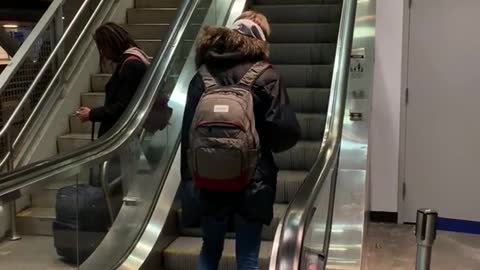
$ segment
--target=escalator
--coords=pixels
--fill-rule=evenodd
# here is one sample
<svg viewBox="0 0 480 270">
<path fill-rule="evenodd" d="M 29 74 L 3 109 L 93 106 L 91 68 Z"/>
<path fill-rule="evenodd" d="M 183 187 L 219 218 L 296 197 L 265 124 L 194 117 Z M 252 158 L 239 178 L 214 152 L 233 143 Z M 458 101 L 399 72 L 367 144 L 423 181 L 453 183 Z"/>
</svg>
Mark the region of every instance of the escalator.
<svg viewBox="0 0 480 270">
<path fill-rule="evenodd" d="M 69 265 L 74 268 L 89 269 L 156 269 L 172 270 L 195 269 L 201 246 L 201 233 L 199 228 L 182 228 L 179 212 L 178 193 L 180 182 L 179 155 L 179 136 L 187 86 L 195 71 L 192 44 L 185 36 L 192 27 L 198 28 L 198 17 L 204 17 L 203 25 L 223 25 L 233 21 L 247 7 L 265 13 L 272 27 L 271 46 L 271 60 L 274 67 L 281 75 L 302 128 L 302 139 L 294 148 L 275 157 L 280 170 L 278 178 L 274 220 L 270 226 L 264 228 L 260 256 L 260 269 L 281 269 L 273 261 L 279 260 L 276 256 L 302 256 L 293 251 L 291 255 L 281 249 L 288 240 L 284 231 L 294 210 L 291 205 L 298 206 L 298 193 L 315 197 L 320 195 L 305 192 L 318 192 L 322 185 L 317 179 L 325 179 L 325 167 L 330 171 L 337 157 L 338 145 L 345 101 L 348 55 L 350 49 L 354 6 L 352 0 L 346 0 L 342 6 L 342 0 L 255 0 L 250 7 L 245 6 L 245 1 L 206 1 L 192 0 L 183 2 L 171 30 L 140 87 L 132 103 L 114 128 L 98 141 L 81 148 L 65 152 L 48 160 L 32 164 L 0 177 L 0 198 L 6 198 L 13 192 L 20 190 L 31 193 L 42 189 L 47 185 L 73 179 L 70 184 L 79 185 L 81 176 L 89 173 L 91 168 L 100 166 L 113 157 L 130 155 L 137 158 L 137 162 L 127 163 L 122 169 L 122 175 L 128 183 L 128 191 L 124 192 L 122 206 L 106 236 L 93 254 L 81 265 Z M 165 130 L 153 133 L 143 132 L 141 126 L 159 91 L 170 96 L 170 106 L 173 110 L 170 126 Z M 220 269 L 235 269 L 233 235 L 229 234 L 226 243 Z M 88 232 L 79 232 L 79 237 L 88 237 Z M 313 208 L 309 200 L 303 209 Z M 305 226 L 308 221 L 299 219 L 300 225 Z M 300 263 L 295 267 L 282 269 L 300 269 Z M 341 39 L 345 44 L 336 44 Z M 45 269 L 40 267 L 28 269 Z"/>
<path fill-rule="evenodd" d="M 264 228 L 262 235 L 262 243 L 260 251 L 260 269 L 268 269 L 274 237 L 278 224 L 284 216 L 288 205 L 293 199 L 315 161 L 319 152 L 323 137 L 336 49 L 336 44 L 342 7 L 341 1 L 331 1 L 327 4 L 316 1 L 278 1 L 256 0 L 250 8 L 264 14 L 268 19 L 273 33 L 269 39 L 271 53 L 270 58 L 275 70 L 281 74 L 282 82 L 288 92 L 291 102 L 301 126 L 302 132 L 301 141 L 292 149 L 276 156 L 277 165 L 279 169 L 277 188 L 274 210 L 274 217 L 271 225 Z M 178 238 L 163 251 L 164 264 L 164 270 L 194 270 L 202 243 L 200 228 L 183 228 L 179 223 Z M 234 258 L 235 251 L 234 234 L 229 234 L 225 245 L 224 256 L 219 269 L 234 269 L 236 264 Z"/>
<path fill-rule="evenodd" d="M 141 0 L 136 0 L 133 8 L 129 8 L 126 12 L 126 20 L 123 26 L 131 34 L 138 46 L 144 50 L 149 56 L 154 56 L 160 47 L 162 40 L 168 32 L 171 22 L 175 16 L 179 5 L 178 1 L 165 1 L 160 2 Z M 30 195 L 31 199 L 31 204 L 17 215 L 17 225 L 19 233 L 23 235 L 47 235 L 51 236 L 52 232 L 50 226 L 38 226 L 39 220 L 48 220 L 53 221 L 55 218 L 55 208 L 56 195 L 59 189 L 69 184 L 73 184 L 77 182 L 88 183 L 89 179 L 89 174 L 85 174 L 79 177 L 75 177 L 45 186 L 44 190 L 37 190 Z M 68 153 L 91 142 L 91 132 L 99 129 L 99 123 L 96 123 L 93 127 L 91 122 L 82 123 L 73 113 L 76 108 L 71 108 L 70 114 L 57 116 L 54 122 L 61 122 L 68 121 L 67 130 L 58 135 L 56 141 L 57 151 L 52 154 Z M 90 76 L 89 81 L 91 81 L 89 91 L 80 94 L 80 105 L 91 108 L 103 106 L 105 98 L 105 87 L 111 76 L 111 68 L 102 66 L 98 72 Z M 199 31 L 194 26 L 190 32 Z M 194 36 L 186 36 L 190 40 L 194 39 Z M 56 134 L 49 134 L 48 136 L 53 136 Z M 69 98 L 73 98 L 72 94 Z"/>
</svg>

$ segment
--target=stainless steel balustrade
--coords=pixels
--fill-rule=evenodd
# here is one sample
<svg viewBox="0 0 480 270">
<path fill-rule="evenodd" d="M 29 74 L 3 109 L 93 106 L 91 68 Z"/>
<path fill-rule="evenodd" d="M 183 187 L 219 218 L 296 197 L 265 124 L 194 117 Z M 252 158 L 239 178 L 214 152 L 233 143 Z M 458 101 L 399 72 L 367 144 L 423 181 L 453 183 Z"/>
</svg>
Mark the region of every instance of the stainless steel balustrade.
<svg viewBox="0 0 480 270">
<path fill-rule="evenodd" d="M 270 269 L 287 270 L 304 269 L 303 260 L 305 249 L 305 241 L 307 229 L 316 210 L 315 205 L 321 190 L 329 177 L 331 177 L 326 226 L 324 230 L 323 247 L 319 254 L 320 267 L 324 270 L 328 255 L 335 197 L 336 173 L 338 169 L 339 153 L 347 92 L 350 58 L 352 47 L 353 34 L 357 3 L 357 0 L 344 0 L 343 5 L 336 53 L 327 120 L 323 142 L 320 152 L 316 161 L 293 201 L 289 206 L 286 214 L 278 228 L 273 248 Z"/>
</svg>

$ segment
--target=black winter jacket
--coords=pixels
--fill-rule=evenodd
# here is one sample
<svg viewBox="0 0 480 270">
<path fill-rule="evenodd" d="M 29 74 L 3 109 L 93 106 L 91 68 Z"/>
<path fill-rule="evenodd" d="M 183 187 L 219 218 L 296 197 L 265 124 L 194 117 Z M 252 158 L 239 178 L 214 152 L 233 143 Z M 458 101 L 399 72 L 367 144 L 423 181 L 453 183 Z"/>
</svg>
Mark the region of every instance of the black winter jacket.
<svg viewBox="0 0 480 270">
<path fill-rule="evenodd" d="M 267 120 L 278 107 L 288 105 L 288 97 L 280 78 L 273 68 L 269 68 L 258 78 L 253 87 L 255 121 L 260 140 L 261 154 L 256 171 L 249 187 L 243 192 L 234 193 L 201 191 L 197 193 L 199 198 L 189 198 L 192 200 L 199 199 L 201 214 L 209 216 L 222 217 L 234 214 L 238 214 L 248 220 L 269 224 L 273 217 L 273 205 L 275 197 L 278 169 L 273 158 L 272 147 L 281 148 L 284 130 L 274 130 Z M 214 46 L 205 52 L 200 60 L 197 59 L 197 64 L 205 63 L 210 72 L 216 79 L 219 84 L 228 85 L 237 83 L 255 62 L 265 60 L 265 57 L 261 57 L 250 54 L 241 48 L 236 51 L 222 51 Z M 182 133 L 181 165 L 182 181 L 187 182 L 192 181 L 188 165 L 186 152 L 189 147 L 189 130 L 192 123 L 196 107 L 204 91 L 204 85 L 201 76 L 197 73 L 192 80 L 189 87 L 184 115 Z M 297 121 L 293 119 L 294 123 L 289 123 L 285 125 L 294 128 L 293 133 L 300 133 Z M 195 211 L 184 208 L 195 204 L 184 201 L 183 207 L 185 213 L 195 213 Z M 226 29 L 218 29 L 220 35 L 225 33 Z M 189 196 L 183 196 L 183 200 L 188 200 Z M 244 37 L 248 41 L 252 38 Z"/>
<path fill-rule="evenodd" d="M 104 106 L 91 109 L 89 116 L 91 122 L 102 122 L 97 136 L 101 136 L 113 127 L 113 126 L 121 116 L 129 104 L 135 93 L 147 69 L 147 65 L 139 59 L 127 59 L 130 55 L 122 55 L 118 65 L 106 86 L 105 92 L 106 94 Z"/>
</svg>

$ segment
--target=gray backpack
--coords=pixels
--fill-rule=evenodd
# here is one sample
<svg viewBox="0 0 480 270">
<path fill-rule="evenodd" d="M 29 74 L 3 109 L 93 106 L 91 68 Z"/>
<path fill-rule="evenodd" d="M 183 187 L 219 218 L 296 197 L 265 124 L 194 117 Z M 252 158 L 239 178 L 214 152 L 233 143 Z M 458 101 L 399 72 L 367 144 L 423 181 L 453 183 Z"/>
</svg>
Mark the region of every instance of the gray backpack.
<svg viewBox="0 0 480 270">
<path fill-rule="evenodd" d="M 199 71 L 205 85 L 205 90 L 197 106 L 189 133 L 189 146 L 188 155 L 189 165 L 195 185 L 201 189 L 213 191 L 219 191 L 234 192 L 243 190 L 250 182 L 256 167 L 259 151 L 259 139 L 255 124 L 254 105 L 252 91 L 252 87 L 257 79 L 271 64 L 259 62 L 252 66 L 239 83 L 232 85 L 218 85 L 215 79 L 209 72 L 205 66 L 200 67 Z"/>
</svg>

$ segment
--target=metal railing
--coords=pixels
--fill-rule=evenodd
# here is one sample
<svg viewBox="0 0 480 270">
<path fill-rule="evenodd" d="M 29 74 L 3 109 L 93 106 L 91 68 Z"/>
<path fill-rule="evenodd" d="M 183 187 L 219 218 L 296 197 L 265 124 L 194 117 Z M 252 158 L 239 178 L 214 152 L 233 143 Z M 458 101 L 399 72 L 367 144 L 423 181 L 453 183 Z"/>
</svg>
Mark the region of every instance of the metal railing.
<svg viewBox="0 0 480 270">
<path fill-rule="evenodd" d="M 289 270 L 302 269 L 302 257 L 304 250 L 305 236 L 315 210 L 314 205 L 320 191 L 331 173 L 331 178 L 325 235 L 323 242 L 323 249 L 319 256 L 324 269 L 328 256 L 328 251 L 332 226 L 336 183 L 336 176 L 338 169 L 339 153 L 347 92 L 350 57 L 352 46 L 353 34 L 357 4 L 357 0 L 344 0 L 342 10 L 332 82 L 330 99 L 324 138 L 320 152 L 311 170 L 288 208 L 286 213 L 279 226 L 274 241 L 270 269 Z"/>
<path fill-rule="evenodd" d="M 8 174 L 0 175 L 0 200 L 12 193 L 37 184 L 64 178 L 98 165 L 109 160 L 128 144 L 128 141 L 138 137 L 143 129 L 143 124 L 160 91 L 163 91 L 163 87 L 170 72 L 175 66 L 173 62 L 176 52 L 181 51 L 181 42 L 188 24 L 192 20 L 194 12 L 202 0 L 184 0 L 178 11 L 178 15 L 160 49 L 138 88 L 127 109 L 112 129 L 103 136 L 89 145 L 70 152 L 58 155 L 49 159 L 19 168 Z M 160 196 L 160 192 L 164 186 L 166 176 L 172 163 L 179 145 L 179 138 L 174 138 L 163 151 L 161 166 L 155 170 L 155 186 L 150 186 L 146 189 L 155 191 L 156 196 Z M 139 269 L 133 266 L 140 265 L 140 259 L 146 259 L 146 248 L 153 248 L 156 238 L 147 245 L 143 239 L 144 237 L 151 238 L 151 232 L 140 231 L 140 235 L 136 241 L 128 243 L 134 247 L 125 256 L 134 253 L 132 261 L 128 265 L 128 269 Z M 115 239 L 115 250 L 110 246 L 106 249 L 97 250 L 100 254 L 91 258 L 82 265 L 82 269 L 125 269 L 118 266 L 110 267 L 98 267 L 96 258 L 106 260 L 112 258 L 111 254 L 105 256 L 104 252 L 123 252 L 119 246 L 126 238 L 124 233 L 118 236 L 123 239 Z M 185 100 L 183 100 L 185 93 L 176 93 L 177 89 L 185 90 L 184 85 L 189 83 L 185 80 L 179 81 L 180 87 L 175 86 L 174 94 L 170 100 L 170 105 L 174 111 L 174 117 L 178 120 L 171 123 L 179 135 L 181 114 L 183 111 Z M 159 220 L 148 216 L 148 222 L 143 225 L 141 230 L 147 230 L 151 222 L 164 222 L 163 218 Z M 153 215 L 165 212 L 160 209 L 155 209 L 149 214 Z M 126 205 L 134 201 L 127 197 L 123 199 Z M 156 202 L 158 198 L 150 200 L 157 208 Z M 112 234 L 123 232 L 113 230 Z M 216 6 L 212 6 L 212 11 L 216 11 Z M 125 220 L 118 221 L 118 217 L 116 223 L 120 223 Z M 160 224 L 152 226 L 158 228 Z M 126 215 L 126 220 L 131 217 Z M 102 174 L 107 175 L 103 170 Z"/>
<path fill-rule="evenodd" d="M 0 74 L 0 106 L 5 106 L 9 100 L 12 107 L 11 112 L 7 110 L 2 110 L 2 117 L 7 112 L 5 119 L 1 118 L 0 140 L 1 144 L 0 153 L 0 170 L 9 172 L 15 170 L 15 153 L 23 137 L 35 121 L 43 106 L 49 98 L 56 98 L 61 97 L 57 90 L 66 83 L 65 75 L 71 59 L 82 42 L 106 2 L 112 2 L 116 0 L 99 0 L 95 8 L 84 25 L 80 23 L 93 0 L 86 0 L 82 3 L 77 12 L 65 30 L 64 29 L 63 7 L 65 0 L 54 0 L 12 60 L 11 64 Z M 11 228 L 11 241 L 20 239 L 15 227 L 16 211 L 15 201 L 21 194 L 17 191 L 8 196 L 8 201 L 4 197 L 3 201 L 10 204 Z M 72 45 L 68 44 L 69 49 L 67 53 L 65 49 L 73 34 L 77 37 Z M 36 58 L 32 57 L 32 52 L 37 52 Z M 76 29 L 81 29 L 80 33 L 76 33 Z M 50 37 L 45 40 L 45 36 Z"/>
<path fill-rule="evenodd" d="M 65 0 L 54 0 L 45 13 L 33 29 L 10 62 L 0 75 L 0 122 L 3 130 L 9 129 L 8 135 L 5 130 L 0 137 L 0 163 L 2 167 L 6 164 L 6 156 L 9 156 L 11 145 L 23 126 L 23 125 L 31 115 L 33 109 L 38 102 L 52 75 L 53 70 L 56 68 L 57 62 L 53 63 L 46 68 L 41 80 L 37 82 L 35 87 L 29 92 L 28 89 L 37 76 L 38 72 L 46 65 L 46 61 L 51 53 L 53 48 L 63 34 L 63 18 L 62 7 Z"/>
<path fill-rule="evenodd" d="M 64 50 L 66 43 L 74 28 L 79 27 L 78 23 L 92 0 L 85 0 L 68 26 L 65 30 L 56 30 L 56 35 L 58 40 L 48 56 L 41 65 L 41 67 L 31 81 L 26 83 L 27 89 L 22 95 L 20 100 L 11 114 L 0 129 L 0 139 L 6 138 L 8 150 L 4 155 L 0 162 L 0 169 L 10 160 L 14 158 L 14 152 L 20 140 L 25 133 L 46 100 L 59 84 L 64 83 L 62 77 L 69 62 L 78 47 L 89 30 L 97 15 L 107 0 L 100 0 L 95 9 L 82 29 L 75 41 L 66 55 Z M 2 74 L 6 78 L 0 78 L 0 82 L 5 82 L 0 87 L 0 93 L 4 93 L 1 91 L 11 85 L 11 80 L 18 72 L 18 66 L 26 61 L 26 53 L 34 47 L 35 41 L 39 39 L 46 29 L 50 27 L 55 27 L 55 29 L 63 29 L 63 17 L 62 6 L 65 0 L 55 0 L 30 35 L 31 39 L 26 41 L 12 61 L 13 63 L 12 69 L 6 69 Z M 18 133 L 13 140 L 12 126 L 15 120 L 25 108 L 28 102 L 32 99 L 36 101 L 31 112 Z M 35 94 L 36 89 L 42 90 Z"/>
</svg>

